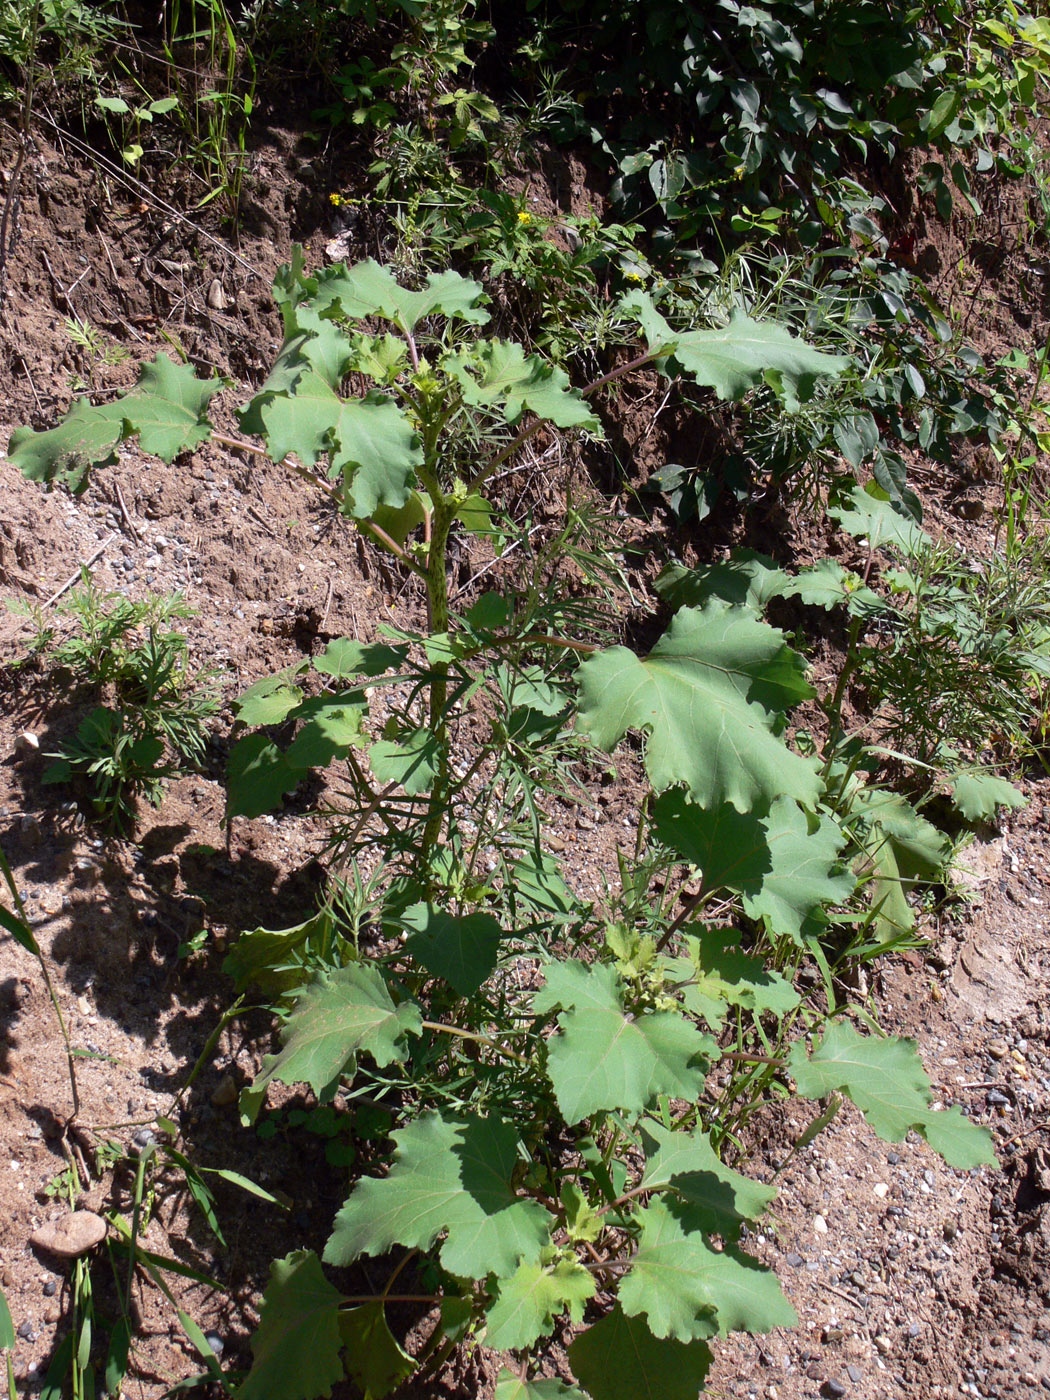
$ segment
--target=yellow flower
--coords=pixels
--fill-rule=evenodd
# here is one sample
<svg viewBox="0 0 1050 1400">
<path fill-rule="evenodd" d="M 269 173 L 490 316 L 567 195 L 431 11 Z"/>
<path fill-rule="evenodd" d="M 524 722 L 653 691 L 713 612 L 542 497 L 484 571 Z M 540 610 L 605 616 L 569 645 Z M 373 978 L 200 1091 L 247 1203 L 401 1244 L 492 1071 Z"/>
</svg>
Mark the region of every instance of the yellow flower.
<svg viewBox="0 0 1050 1400">
<path fill-rule="evenodd" d="M 337 192 L 333 192 L 329 194 L 329 201 L 333 207 L 340 207 L 344 202 L 343 196 Z"/>
<path fill-rule="evenodd" d="M 532 221 L 532 215 L 526 211 L 519 211 L 517 215 L 517 222 L 521 225 L 529 225 Z"/>
<path fill-rule="evenodd" d="M 642 283 L 645 279 L 643 274 L 636 270 L 630 270 L 625 273 L 626 280 L 637 283 Z"/>
</svg>

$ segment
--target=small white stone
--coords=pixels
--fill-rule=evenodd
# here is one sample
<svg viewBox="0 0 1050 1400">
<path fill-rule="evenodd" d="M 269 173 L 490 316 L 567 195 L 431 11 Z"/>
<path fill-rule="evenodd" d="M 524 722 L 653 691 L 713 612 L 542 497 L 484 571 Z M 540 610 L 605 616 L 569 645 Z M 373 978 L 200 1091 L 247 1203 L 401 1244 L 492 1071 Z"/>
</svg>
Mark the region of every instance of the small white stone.
<svg viewBox="0 0 1050 1400">
<path fill-rule="evenodd" d="M 874 1195 L 880 1199 L 885 1199 L 889 1192 L 889 1186 L 885 1183 L 879 1182 L 873 1188 Z"/>
<path fill-rule="evenodd" d="M 39 751 L 40 743 L 38 736 L 29 731 L 24 731 L 15 738 L 14 747 L 16 754 L 25 755 Z"/>
<path fill-rule="evenodd" d="M 814 1232 L 819 1235 L 823 1235 L 827 1234 L 828 1230 L 827 1222 L 823 1216 L 818 1215 L 814 1217 L 813 1226 Z"/>
</svg>

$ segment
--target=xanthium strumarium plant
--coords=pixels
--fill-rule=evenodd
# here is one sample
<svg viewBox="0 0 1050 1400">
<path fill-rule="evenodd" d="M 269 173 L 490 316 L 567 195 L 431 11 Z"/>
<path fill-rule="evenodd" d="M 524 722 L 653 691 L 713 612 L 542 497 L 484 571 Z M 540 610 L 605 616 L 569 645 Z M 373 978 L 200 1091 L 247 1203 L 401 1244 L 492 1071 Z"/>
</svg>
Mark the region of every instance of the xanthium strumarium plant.
<svg viewBox="0 0 1050 1400">
<path fill-rule="evenodd" d="M 343 639 L 242 695 L 229 770 L 229 816 L 269 812 L 313 769 L 344 763 L 348 788 L 329 903 L 303 926 L 245 933 L 226 963 L 239 986 L 258 985 L 283 1009 L 282 1044 L 241 1097 L 243 1121 L 257 1122 L 270 1084 L 309 1085 L 320 1102 L 382 1102 L 395 1122 L 390 1170 L 356 1178 L 322 1254 L 329 1266 L 406 1250 L 379 1297 L 345 1296 L 307 1250 L 275 1262 L 240 1400 L 321 1396 L 348 1373 L 368 1397 L 379 1397 L 471 1336 L 520 1359 L 499 1378 L 497 1400 L 634 1400 L 641 1392 L 691 1400 L 704 1383 L 715 1335 L 793 1325 L 797 1318 L 774 1276 L 739 1245 L 776 1193 L 723 1162 L 746 1106 L 774 1095 L 853 1100 L 876 1133 L 893 1142 L 916 1130 L 956 1168 L 994 1162 L 989 1135 L 955 1108 L 936 1109 L 914 1044 L 860 1031 L 846 1008 L 816 1009 L 712 912 L 738 906 L 764 936 L 801 957 L 818 950 L 826 911 L 850 898 L 855 884 L 818 760 L 791 748 L 784 733 L 790 708 L 811 695 L 802 658 L 750 607 L 715 597 L 682 607 L 648 655 L 586 639 L 586 611 L 550 585 L 571 532 L 559 535 L 529 585 L 485 592 L 459 615 L 449 594 L 449 540 L 456 526 L 491 537 L 501 528 L 485 490 L 539 430 L 601 432 L 591 401 L 604 385 L 646 365 L 734 400 L 764 382 L 791 408 L 847 363 L 738 312 L 724 328 L 675 330 L 646 293 L 631 292 L 618 309 L 639 326 L 647 348 L 585 390 L 517 343 L 486 337 L 482 287 L 449 271 L 410 291 L 372 260 L 306 275 L 299 255 L 276 280 L 286 338 L 271 375 L 241 413 L 242 427 L 266 445 L 253 449 L 310 477 L 419 581 L 427 603 L 425 632 L 386 627 L 383 640 Z M 28 476 L 80 488 L 129 436 L 168 463 L 214 436 L 207 407 L 220 386 L 158 356 L 127 397 L 97 407 L 81 399 L 56 429 L 15 433 L 9 453 Z M 587 746 L 611 752 L 630 730 L 642 734 L 649 785 L 634 850 L 620 858 L 620 888 L 599 907 L 574 893 L 544 841 L 542 794 Z M 389 1329 L 385 1307 L 403 1300 L 438 1309 L 424 1358 L 408 1357 Z M 576 1384 L 530 1379 L 529 1361 L 564 1314 L 578 1329 L 567 1353 Z M 414 1259 L 422 1291 L 402 1295 L 395 1282 Z M 350 374 L 371 382 L 365 394 L 343 394 Z M 363 874 L 367 846 L 383 858 L 378 873 Z M 283 750 L 268 730 L 295 725 Z M 683 870 L 699 881 L 682 900 Z"/>
</svg>

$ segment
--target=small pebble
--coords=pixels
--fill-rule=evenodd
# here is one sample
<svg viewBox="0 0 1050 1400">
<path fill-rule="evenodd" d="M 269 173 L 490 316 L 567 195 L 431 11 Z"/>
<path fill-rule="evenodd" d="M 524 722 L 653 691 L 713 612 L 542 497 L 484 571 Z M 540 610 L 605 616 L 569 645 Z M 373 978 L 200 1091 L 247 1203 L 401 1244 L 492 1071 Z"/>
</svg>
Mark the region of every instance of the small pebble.
<svg viewBox="0 0 1050 1400">
<path fill-rule="evenodd" d="M 43 1284 L 43 1292 L 44 1296 L 50 1297 L 54 1296 L 57 1290 L 57 1286 L 54 1280 L 50 1279 Z"/>
<path fill-rule="evenodd" d="M 805 1262 L 801 1255 L 794 1252 L 789 1252 L 785 1257 L 788 1265 L 794 1268 L 801 1268 Z"/>
<path fill-rule="evenodd" d="M 224 1340 L 218 1333 L 213 1330 L 205 1333 L 205 1339 L 213 1353 L 217 1356 L 221 1356 L 224 1349 Z"/>
<path fill-rule="evenodd" d="M 885 1183 L 879 1182 L 873 1188 L 873 1194 L 880 1199 L 885 1199 L 889 1192 L 889 1186 Z"/>
<path fill-rule="evenodd" d="M 852 1365 L 848 1365 L 846 1369 L 848 1377 L 852 1382 L 857 1383 L 862 1379 L 863 1372 L 858 1368 Z"/>
<path fill-rule="evenodd" d="M 883 1355 L 887 1355 L 892 1351 L 893 1347 L 892 1341 L 884 1334 L 879 1334 L 874 1339 L 877 1350 Z"/>
<path fill-rule="evenodd" d="M 829 1378 L 821 1388 L 821 1395 L 829 1398 L 829 1400 L 839 1400 L 847 1394 L 847 1388 L 845 1384 L 838 1380 Z"/>
<path fill-rule="evenodd" d="M 27 1319 L 20 1324 L 16 1332 L 20 1338 L 31 1341 L 35 1340 L 36 1336 L 32 1319 Z"/>
<path fill-rule="evenodd" d="M 814 1217 L 813 1226 L 814 1232 L 819 1235 L 826 1235 L 828 1231 L 827 1222 L 823 1216 L 819 1215 Z"/>
<path fill-rule="evenodd" d="M 226 1074 L 222 1078 L 211 1096 L 211 1104 L 216 1107 L 227 1107 L 235 1103 L 238 1098 L 238 1087 L 232 1075 Z"/>
</svg>

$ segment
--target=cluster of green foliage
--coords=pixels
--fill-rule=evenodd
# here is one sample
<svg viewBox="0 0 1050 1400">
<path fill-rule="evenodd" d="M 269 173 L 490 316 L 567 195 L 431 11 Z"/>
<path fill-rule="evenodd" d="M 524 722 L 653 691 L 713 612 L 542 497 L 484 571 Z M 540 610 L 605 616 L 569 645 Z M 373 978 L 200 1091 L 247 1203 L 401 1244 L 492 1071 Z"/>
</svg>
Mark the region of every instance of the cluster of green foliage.
<svg viewBox="0 0 1050 1400">
<path fill-rule="evenodd" d="M 741 1229 L 767 1208 L 773 1192 L 723 1163 L 749 1108 L 770 1093 L 850 1097 L 889 1141 L 916 1130 L 957 1167 L 993 1161 L 988 1138 L 956 1109 L 935 1111 L 918 1056 L 839 1004 L 828 961 L 832 912 L 856 896 L 846 848 L 865 819 L 877 870 L 863 897 L 872 918 L 890 917 L 925 825 L 908 803 L 862 785 L 835 735 L 825 756 L 793 749 L 784 729 L 791 708 L 813 694 L 802 659 L 754 605 L 780 588 L 815 603 L 882 606 L 858 580 L 820 566 L 793 581 L 759 565 L 735 599 L 695 573 L 674 578 L 678 605 L 670 627 L 647 655 L 585 639 L 540 574 L 529 588 L 487 591 L 457 615 L 448 592 L 448 539 L 456 526 L 491 537 L 495 509 L 484 493 L 498 469 L 542 429 L 599 434 L 599 389 L 645 364 L 734 400 L 765 384 L 791 407 L 848 365 L 738 311 L 724 326 L 675 330 L 643 291 L 627 294 L 619 309 L 645 342 L 631 362 L 578 392 L 560 369 L 511 341 L 486 338 L 482 286 L 448 271 L 409 291 L 373 261 L 307 274 L 298 258 L 277 280 L 286 338 L 272 374 L 240 414 L 277 463 L 291 457 L 419 581 L 427 604 L 427 630 L 334 642 L 318 657 L 251 687 L 236 708 L 249 733 L 230 752 L 229 817 L 270 811 L 314 768 L 346 763 L 340 865 L 328 904 L 302 926 L 245 934 L 226 963 L 240 988 L 258 985 L 284 1013 L 283 1044 L 240 1099 L 245 1123 L 256 1121 L 271 1083 L 308 1084 L 322 1105 L 364 1094 L 388 1109 L 396 1155 L 387 1175 L 357 1180 L 336 1220 L 323 1258 L 336 1266 L 398 1246 L 420 1254 L 426 1293 L 381 1296 L 348 1298 L 327 1281 L 313 1252 L 276 1263 L 242 1396 L 319 1396 L 346 1373 L 377 1398 L 417 1368 L 387 1328 L 385 1304 L 406 1295 L 441 1305 L 426 1365 L 469 1335 L 527 1358 L 563 1315 L 591 1322 L 568 1351 L 580 1387 L 595 1400 L 633 1396 L 641 1370 L 671 1395 L 696 1394 L 710 1363 L 709 1338 L 735 1330 L 759 1332 L 795 1321 L 774 1277 L 738 1246 Z M 130 435 L 169 461 L 210 434 L 207 406 L 218 386 L 158 357 L 131 394 L 96 408 L 82 399 L 57 428 L 12 436 L 11 459 L 34 479 L 84 481 Z M 616 887 L 597 903 L 573 889 L 544 843 L 548 776 L 592 747 L 611 752 L 630 731 L 642 733 L 650 793 Z M 850 506 L 872 544 L 919 533 L 889 502 L 859 491 Z M 824 1008 L 804 1003 L 783 974 L 811 954 L 829 971 Z M 736 903 L 758 936 L 750 950 L 723 916 Z M 503 1393 L 544 1395 L 544 1386 L 506 1373 Z M 372 381 L 363 396 L 343 396 L 349 373 Z M 379 875 L 365 877 L 367 850 L 380 851 Z M 292 723 L 292 743 L 279 747 L 272 729 Z"/>
<path fill-rule="evenodd" d="M 956 1167 L 993 1162 L 989 1137 L 956 1107 L 936 1110 L 914 1045 L 881 1036 L 871 1007 L 844 999 L 843 967 L 916 940 L 917 903 L 947 876 L 953 841 L 931 813 L 950 810 L 953 830 L 1020 803 L 1003 761 L 1029 751 L 1050 668 L 1045 549 L 1025 544 L 1034 461 L 1048 439 L 1024 356 L 987 366 L 926 286 L 871 170 L 916 145 L 930 152 L 920 189 L 943 220 L 979 208 L 986 189 L 1034 170 L 1030 115 L 1050 75 L 1050 25 L 1012 2 L 894 8 L 873 4 L 564 0 L 480 17 L 470 0 L 258 0 L 235 26 L 219 0 L 168 13 L 170 57 L 191 52 L 221 84 L 153 96 L 122 79 L 95 97 L 133 162 L 153 121 L 222 116 L 198 141 L 212 188 L 239 202 L 256 63 L 290 44 L 327 88 L 313 122 L 363 144 L 371 205 L 387 210 L 392 263 L 307 271 L 298 252 L 274 285 L 285 341 L 270 375 L 239 411 L 259 457 L 304 475 L 416 584 L 426 623 L 338 641 L 242 694 L 228 770 L 228 821 L 274 812 L 317 770 L 333 769 L 341 805 L 329 815 L 331 874 L 324 904 L 293 928 L 246 931 L 224 964 L 242 999 L 254 989 L 281 1022 L 281 1043 L 240 1098 L 244 1125 L 320 1134 L 332 1166 L 354 1168 L 326 1245 L 275 1261 L 247 1376 L 208 1369 L 243 1399 L 311 1400 L 348 1375 L 369 1400 L 436 1369 L 455 1346 L 476 1339 L 519 1360 L 500 1375 L 496 1400 L 631 1400 L 644 1389 L 691 1400 L 704 1383 L 714 1336 L 792 1324 L 795 1314 L 772 1275 L 740 1246 L 775 1194 L 744 1173 L 743 1130 L 756 1105 L 788 1095 L 815 1101 L 808 1141 L 849 1097 L 887 1141 L 916 1132 Z M 601 449 L 605 396 L 639 373 L 657 377 L 678 409 L 718 421 L 728 448 L 716 459 L 664 464 L 640 497 L 686 525 L 763 487 L 823 510 L 846 538 L 847 556 L 794 570 L 746 550 L 701 568 L 670 564 L 657 581 L 664 631 L 646 652 L 618 644 L 604 603 L 624 587 L 623 555 L 600 510 L 574 499 L 539 544 L 494 487 L 541 433 Z M 80 398 L 58 427 L 15 432 L 9 455 L 30 478 L 80 491 L 130 437 L 170 466 L 211 437 L 210 402 L 223 386 L 158 355 L 130 394 L 96 405 Z M 982 570 L 926 535 L 903 448 L 951 464 L 963 438 L 978 444 L 1008 475 L 1007 550 Z M 632 839 L 597 895 L 577 887 L 546 841 L 552 798 L 574 803 L 622 743 L 634 744 L 648 784 Z M 538 144 L 581 143 L 610 172 L 616 222 L 538 212 L 518 178 Z M 135 651 L 135 690 L 106 673 L 118 701 L 66 761 L 90 769 L 160 696 L 143 679 L 166 671 Z M 784 625 L 823 609 L 844 640 L 840 669 L 820 691 Z M 376 1296 L 344 1295 L 321 1268 L 401 1251 Z M 492 552 L 489 588 L 457 594 L 448 563 L 457 532 Z M 434 1334 L 413 1358 L 390 1332 L 386 1308 L 403 1300 L 435 1308 Z M 578 1329 L 568 1354 L 576 1385 L 530 1378 L 560 1317 Z M 309 1087 L 317 1107 L 266 1114 L 271 1084 Z M 149 747 L 133 781 L 148 792 L 160 753 Z M 175 1153 L 203 1210 L 210 1209 L 201 1173 Z M 803 999 L 794 974 L 815 963 L 818 991 Z"/>
<path fill-rule="evenodd" d="M 38 609 L 26 608 L 36 630 L 28 648 L 28 658 L 45 668 L 52 681 L 82 696 L 107 701 L 93 706 L 82 718 L 74 735 L 60 746 L 44 775 L 44 783 L 65 783 L 84 780 L 94 813 L 114 830 L 129 830 L 140 796 L 158 806 L 165 780 L 200 765 L 206 750 L 207 724 L 219 707 L 212 673 L 194 673 L 188 665 L 187 637 L 167 624 L 194 616 L 179 595 L 132 600 L 120 593 L 101 594 L 85 569 L 81 585 L 59 609 L 74 618 L 74 630 L 59 641 L 57 628 Z"/>
</svg>

